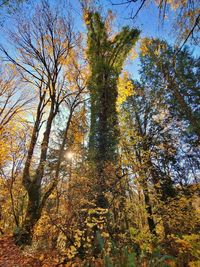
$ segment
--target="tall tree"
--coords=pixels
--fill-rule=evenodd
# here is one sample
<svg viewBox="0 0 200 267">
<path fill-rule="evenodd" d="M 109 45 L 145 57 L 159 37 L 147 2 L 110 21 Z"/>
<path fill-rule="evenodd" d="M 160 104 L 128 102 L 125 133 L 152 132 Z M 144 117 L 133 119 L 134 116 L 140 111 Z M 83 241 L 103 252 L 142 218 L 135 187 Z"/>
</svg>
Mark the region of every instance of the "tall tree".
<svg viewBox="0 0 200 267">
<path fill-rule="evenodd" d="M 98 12 L 91 12 L 87 10 L 85 12 L 85 20 L 88 30 L 88 38 L 87 42 L 88 48 L 87 52 L 91 74 L 88 86 L 90 92 L 91 102 L 91 121 L 89 143 L 89 160 L 94 164 L 98 178 L 97 195 L 97 206 L 104 208 L 109 207 L 104 195 L 106 188 L 106 176 L 104 169 L 107 163 L 117 163 L 117 148 L 119 135 L 117 113 L 116 108 L 117 94 L 117 82 L 125 60 L 128 54 L 133 47 L 139 36 L 139 31 L 136 29 L 131 29 L 128 27 L 124 27 L 114 38 L 110 38 L 104 21 Z"/>
<path fill-rule="evenodd" d="M 166 118 L 165 123 L 167 123 L 167 109 L 160 99 L 160 103 L 157 102 L 158 96 L 156 90 L 152 88 L 145 87 L 145 81 L 143 85 L 138 82 L 134 82 L 134 91 L 133 96 L 130 96 L 124 104 L 120 117 L 121 133 L 121 139 L 122 157 L 125 157 L 132 174 L 137 182 L 143 190 L 145 206 L 147 214 L 147 220 L 150 232 L 156 235 L 156 227 L 155 218 L 153 210 L 154 203 L 152 202 L 151 195 L 152 187 L 154 188 L 155 192 L 154 191 L 155 198 L 158 198 L 160 202 L 175 196 L 175 190 L 173 184 L 172 177 L 170 176 L 168 168 L 170 164 L 173 164 L 173 152 L 175 149 L 173 145 L 170 141 L 170 133 L 164 129 L 164 123 L 162 124 L 155 120 L 157 113 L 166 114 Z M 128 124 L 130 127 L 128 131 L 125 129 Z M 165 152 L 163 155 L 163 149 Z"/>
<path fill-rule="evenodd" d="M 80 88 L 74 92 L 69 89 L 67 82 L 67 59 L 71 57 L 75 39 L 72 30 L 72 25 L 69 19 L 60 15 L 58 9 L 54 12 L 47 2 L 43 2 L 40 6 L 35 14 L 30 21 L 23 21 L 19 23 L 17 32 L 12 34 L 13 40 L 17 46 L 19 53 L 18 59 L 13 58 L 3 47 L 1 49 L 9 60 L 14 63 L 25 81 L 34 88 L 38 99 L 38 104 L 36 110 L 36 115 L 34 119 L 34 125 L 23 172 L 22 178 L 23 184 L 28 194 L 28 201 L 25 218 L 22 224 L 16 233 L 16 240 L 18 244 L 30 244 L 32 239 L 33 231 L 34 226 L 39 219 L 46 200 L 52 191 L 58 179 L 60 163 L 63 152 L 67 134 L 73 111 L 77 104 L 78 98 L 81 92 Z M 56 171 L 53 178 L 52 184 L 46 191 L 42 190 L 42 181 L 45 175 L 45 168 L 47 160 L 48 151 L 53 122 L 62 105 L 66 99 L 77 94 L 71 103 L 69 116 L 59 154 Z M 43 133 L 40 148 L 36 155 L 36 146 L 42 130 Z M 38 156 L 39 152 L 38 166 L 33 171 L 33 166 L 34 158 Z"/>
<path fill-rule="evenodd" d="M 145 38 L 141 46 L 142 54 L 141 60 L 143 68 L 141 72 L 141 77 L 145 79 L 151 75 L 152 80 L 148 79 L 148 84 L 164 92 L 166 101 L 171 104 L 171 111 L 182 119 L 187 121 L 190 126 L 190 130 L 197 135 L 199 141 L 200 136 L 199 113 L 199 59 L 194 57 L 190 51 L 186 48 L 178 54 L 175 53 L 176 50 L 165 42 L 157 39 L 149 39 Z"/>
<path fill-rule="evenodd" d="M 184 100 L 184 105 L 188 105 L 193 115 L 196 119 L 196 125 L 198 125 L 198 104 L 199 100 L 198 85 L 198 62 L 188 51 L 182 51 L 177 55 L 176 68 L 173 63 L 173 49 L 164 42 L 147 39 L 145 46 L 141 46 L 141 70 L 140 68 L 141 79 L 140 83 L 133 81 L 133 94 L 124 104 L 120 118 L 120 122 L 124 143 L 122 143 L 122 158 L 124 154 L 129 167 L 130 167 L 137 182 L 138 181 L 143 190 L 145 204 L 148 217 L 148 225 L 152 233 L 155 232 L 155 221 L 158 213 L 163 219 L 163 224 L 166 237 L 173 229 L 165 218 L 170 216 L 164 207 L 175 200 L 181 190 L 188 193 L 185 185 L 198 181 L 197 177 L 199 170 L 199 151 L 195 141 L 198 137 L 197 132 L 192 126 L 179 100 L 173 90 L 178 90 Z M 161 204 L 158 212 L 156 208 L 155 198 Z M 173 79 L 177 82 L 172 86 L 169 86 L 169 79 Z M 130 128 L 127 130 L 126 126 L 130 124 Z M 154 201 L 152 198 L 152 189 L 153 187 L 153 195 Z M 167 72 L 168 76 L 163 75 Z M 184 147 L 188 149 L 181 149 Z"/>
</svg>

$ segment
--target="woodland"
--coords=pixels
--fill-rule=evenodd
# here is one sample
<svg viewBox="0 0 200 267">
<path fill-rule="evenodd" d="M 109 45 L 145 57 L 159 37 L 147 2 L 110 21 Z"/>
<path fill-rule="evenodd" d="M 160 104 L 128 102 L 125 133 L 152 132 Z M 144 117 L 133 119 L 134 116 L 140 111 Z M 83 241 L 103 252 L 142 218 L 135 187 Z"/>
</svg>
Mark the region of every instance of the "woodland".
<svg viewBox="0 0 200 267">
<path fill-rule="evenodd" d="M 200 80 L 199 34 L 200 26 L 200 2 L 195 0 L 57 0 L 0 0 L 0 207 L 0 267 L 68 267 L 200 267 Z M 140 20 L 145 22 L 146 18 L 149 24 L 136 24 Z M 159 27 L 160 36 L 154 34 Z"/>
</svg>

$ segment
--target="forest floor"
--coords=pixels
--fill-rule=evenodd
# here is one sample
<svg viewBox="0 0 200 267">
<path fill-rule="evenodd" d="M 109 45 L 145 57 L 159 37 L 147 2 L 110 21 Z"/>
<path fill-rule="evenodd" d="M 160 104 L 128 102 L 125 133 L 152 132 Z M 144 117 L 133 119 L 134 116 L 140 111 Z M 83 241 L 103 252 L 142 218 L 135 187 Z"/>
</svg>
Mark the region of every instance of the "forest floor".
<svg viewBox="0 0 200 267">
<path fill-rule="evenodd" d="M 5 237 L 0 237 L 0 267 L 46 267 L 65 266 L 67 265 L 58 264 L 58 259 L 56 256 L 55 252 L 49 253 L 48 254 L 31 252 L 31 249 L 24 250 L 24 251 L 15 245 L 13 238 L 10 236 L 3 236 Z"/>
</svg>

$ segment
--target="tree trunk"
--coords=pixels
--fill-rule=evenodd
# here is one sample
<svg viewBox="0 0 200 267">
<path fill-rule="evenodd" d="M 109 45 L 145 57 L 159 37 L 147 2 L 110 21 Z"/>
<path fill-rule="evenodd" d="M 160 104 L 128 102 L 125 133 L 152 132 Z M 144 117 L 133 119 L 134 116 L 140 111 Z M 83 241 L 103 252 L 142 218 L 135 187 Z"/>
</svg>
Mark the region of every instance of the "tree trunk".
<svg viewBox="0 0 200 267">
<path fill-rule="evenodd" d="M 35 225 L 39 219 L 41 215 L 40 200 L 40 186 L 34 183 L 32 183 L 29 188 L 28 195 L 28 203 L 24 222 L 22 224 L 14 235 L 16 242 L 17 245 L 31 245 L 33 233 L 33 229 Z"/>
<path fill-rule="evenodd" d="M 150 234 L 157 235 L 156 230 L 156 226 L 153 218 L 153 214 L 152 207 L 150 201 L 149 195 L 148 188 L 146 181 L 142 183 L 143 185 L 143 189 L 145 204 L 145 206 L 147 214 L 147 220 L 150 232 L 152 233 Z"/>
<path fill-rule="evenodd" d="M 15 240 L 16 240 L 16 244 L 21 245 L 31 245 L 33 233 L 33 229 L 35 225 L 41 216 L 42 207 L 44 206 L 41 195 L 41 183 L 44 173 L 44 168 L 46 161 L 47 157 L 47 153 L 50 136 L 51 128 L 53 120 L 56 114 L 55 107 L 55 102 L 51 102 L 51 107 L 47 121 L 46 129 L 44 133 L 43 140 L 41 146 L 41 150 L 40 161 L 35 173 L 35 176 L 31 179 L 29 174 L 30 168 L 30 160 L 32 159 L 33 149 L 33 142 L 32 144 L 33 138 L 36 143 L 36 129 L 34 129 L 30 146 L 29 151 L 31 151 L 30 156 L 28 153 L 27 164 L 25 168 L 23 175 L 23 183 L 28 194 L 28 202 L 26 210 L 25 220 L 22 224 L 14 234 Z"/>
</svg>

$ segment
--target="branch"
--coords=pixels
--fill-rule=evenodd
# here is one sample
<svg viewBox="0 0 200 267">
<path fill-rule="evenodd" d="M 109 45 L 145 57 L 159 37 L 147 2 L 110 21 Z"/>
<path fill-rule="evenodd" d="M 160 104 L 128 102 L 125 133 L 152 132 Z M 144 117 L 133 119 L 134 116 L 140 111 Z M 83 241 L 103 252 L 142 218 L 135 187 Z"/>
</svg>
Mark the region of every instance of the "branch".
<svg viewBox="0 0 200 267">
<path fill-rule="evenodd" d="M 197 25 L 198 27 L 200 16 L 200 14 L 199 14 L 196 19 L 194 25 L 189 33 L 181 46 L 177 51 L 175 54 L 175 56 L 181 51 L 183 47 L 186 43 L 190 37 L 193 33 L 196 27 Z"/>
<path fill-rule="evenodd" d="M 130 18 L 134 20 L 140 11 L 143 7 L 146 1 L 147 0 L 143 0 L 140 6 L 133 17 Z"/>
</svg>

